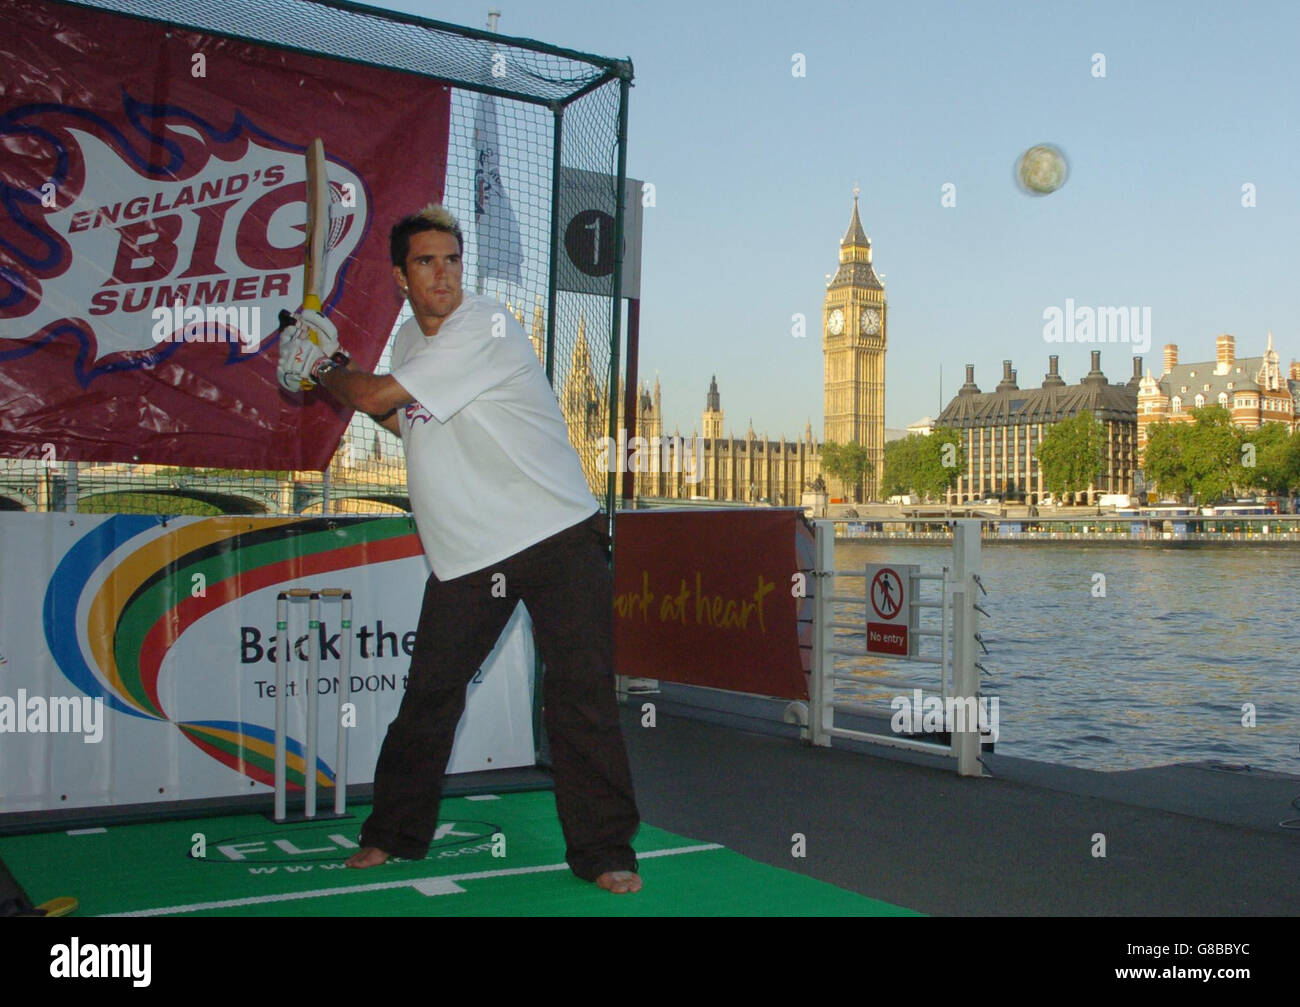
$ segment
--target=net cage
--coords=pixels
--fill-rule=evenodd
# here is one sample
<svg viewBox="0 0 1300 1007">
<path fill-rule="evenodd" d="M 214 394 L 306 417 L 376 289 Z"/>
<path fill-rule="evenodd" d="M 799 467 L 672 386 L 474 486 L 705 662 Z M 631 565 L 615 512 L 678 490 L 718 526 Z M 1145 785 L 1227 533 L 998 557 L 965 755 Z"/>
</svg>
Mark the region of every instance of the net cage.
<svg viewBox="0 0 1300 1007">
<path fill-rule="evenodd" d="M 88 8 L 260 44 L 421 75 L 452 87 L 444 204 L 462 222 L 465 288 L 500 299 L 519 320 L 545 367 L 594 495 L 610 510 L 615 505 L 614 477 L 602 461 L 601 438 L 615 435 L 622 422 L 619 371 L 621 257 L 624 183 L 630 62 L 349 3 L 308 0 L 101 0 L 90 3 L 64 3 L 60 6 Z M 410 511 L 401 440 L 358 412 L 349 423 L 325 471 L 259 471 L 63 461 L 42 457 L 0 458 L 0 510 L 207 515 L 228 514 L 367 514 Z M 562 175 L 574 169 L 608 187 L 615 232 L 604 239 L 612 257 L 612 272 L 585 280 L 582 293 L 562 288 L 559 265 L 564 239 L 558 205 Z M 479 276 L 482 262 L 508 254 L 483 242 L 475 225 L 477 158 L 473 131 L 484 115 L 495 116 L 500 176 L 519 228 L 518 277 Z M 393 345 L 391 333 L 376 372 L 387 372 Z M 411 316 L 404 305 L 392 332 Z"/>
</svg>

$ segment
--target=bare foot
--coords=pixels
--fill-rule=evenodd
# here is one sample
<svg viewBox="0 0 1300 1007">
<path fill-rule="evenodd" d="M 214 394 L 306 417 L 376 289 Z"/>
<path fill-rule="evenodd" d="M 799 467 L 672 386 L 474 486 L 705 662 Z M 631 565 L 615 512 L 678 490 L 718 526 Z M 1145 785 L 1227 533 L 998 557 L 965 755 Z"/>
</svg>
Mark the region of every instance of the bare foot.
<svg viewBox="0 0 1300 1007">
<path fill-rule="evenodd" d="M 601 888 L 617 894 L 639 892 L 642 888 L 642 881 L 638 873 L 626 871 L 607 871 L 598 876 L 595 883 Z"/>
<path fill-rule="evenodd" d="M 367 868 L 383 864 L 390 859 L 390 855 L 384 851 L 374 847 L 366 847 L 346 860 L 346 866 L 350 868 Z"/>
</svg>

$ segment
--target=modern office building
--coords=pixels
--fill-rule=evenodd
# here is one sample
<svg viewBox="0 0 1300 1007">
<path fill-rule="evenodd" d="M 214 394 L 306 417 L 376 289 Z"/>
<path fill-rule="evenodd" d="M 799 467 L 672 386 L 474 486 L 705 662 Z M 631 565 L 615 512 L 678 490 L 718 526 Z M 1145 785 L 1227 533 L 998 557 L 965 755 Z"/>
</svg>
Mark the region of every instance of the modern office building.
<svg viewBox="0 0 1300 1007">
<path fill-rule="evenodd" d="M 1096 481 L 1079 498 L 1091 504 L 1101 493 L 1131 493 L 1137 460 L 1137 390 L 1141 374 L 1141 357 L 1134 358 L 1133 375 L 1125 384 L 1111 384 L 1100 368 L 1100 351 L 1091 351 L 1091 369 L 1078 384 L 1070 385 L 1059 372 L 1059 357 L 1051 354 L 1047 373 L 1040 387 L 1021 389 L 1011 361 L 1003 361 L 1003 377 L 992 392 L 982 392 L 975 382 L 974 365 L 966 365 L 966 382 L 937 418 L 936 426 L 957 430 L 964 450 L 965 468 L 947 498 L 950 503 L 960 504 L 992 498 L 1038 504 L 1046 493 L 1036 451 L 1050 427 L 1086 410 L 1102 422 L 1106 431 L 1106 462 Z"/>
</svg>

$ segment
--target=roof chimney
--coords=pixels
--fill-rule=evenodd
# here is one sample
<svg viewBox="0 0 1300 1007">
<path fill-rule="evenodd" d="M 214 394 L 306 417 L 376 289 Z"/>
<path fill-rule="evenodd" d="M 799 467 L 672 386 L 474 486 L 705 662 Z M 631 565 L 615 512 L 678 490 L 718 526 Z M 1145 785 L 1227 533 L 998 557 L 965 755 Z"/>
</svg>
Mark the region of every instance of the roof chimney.
<svg viewBox="0 0 1300 1007">
<path fill-rule="evenodd" d="M 1054 354 L 1049 356 L 1049 371 L 1045 377 L 1042 386 L 1043 388 L 1064 386 L 1065 382 L 1059 375 L 1059 356 Z"/>
<path fill-rule="evenodd" d="M 1216 367 L 1214 373 L 1220 375 L 1229 373 L 1235 360 L 1235 338 L 1229 334 L 1220 334 L 1216 340 Z"/>
<path fill-rule="evenodd" d="M 1133 388 L 1137 388 L 1141 382 L 1142 372 L 1143 358 L 1139 356 L 1134 356 L 1133 361 L 1133 368 L 1131 377 L 1128 383 L 1129 387 Z"/>
<path fill-rule="evenodd" d="M 1178 364 L 1178 348 L 1175 343 L 1165 344 L 1163 353 L 1164 359 L 1164 373 L 1167 374 Z"/>
<path fill-rule="evenodd" d="M 1109 383 L 1100 368 L 1100 350 L 1093 350 L 1091 353 L 1091 368 L 1089 372 L 1085 377 L 1082 383 L 1101 384 Z"/>
<path fill-rule="evenodd" d="M 965 364 L 966 374 L 966 381 L 959 390 L 958 394 L 962 396 L 979 394 L 980 390 L 974 380 L 974 364 Z"/>
<path fill-rule="evenodd" d="M 997 387 L 996 391 L 1005 391 L 1016 390 L 1014 374 L 1011 360 L 1003 360 L 1003 376 Z"/>
</svg>

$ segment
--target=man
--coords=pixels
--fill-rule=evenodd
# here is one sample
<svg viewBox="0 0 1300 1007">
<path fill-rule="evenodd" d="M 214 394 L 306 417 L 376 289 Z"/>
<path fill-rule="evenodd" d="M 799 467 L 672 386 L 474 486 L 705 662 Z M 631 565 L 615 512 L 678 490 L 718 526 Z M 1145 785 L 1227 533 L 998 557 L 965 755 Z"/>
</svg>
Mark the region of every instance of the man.
<svg viewBox="0 0 1300 1007">
<path fill-rule="evenodd" d="M 614 696 L 612 661 L 612 581 L 606 558 L 603 521 L 568 436 L 555 396 L 523 331 L 499 302 L 461 290 L 463 240 L 456 220 L 444 208 L 431 206 L 398 222 L 389 236 L 394 277 L 415 314 L 397 333 L 391 374 L 376 376 L 351 368 L 328 319 L 307 310 L 281 345 L 280 381 L 288 389 L 319 385 L 345 405 L 363 411 L 404 440 L 410 499 L 423 546 L 433 571 L 426 586 L 405 697 L 387 734 L 376 766 L 373 809 L 348 867 L 371 868 L 394 856 L 423 859 L 435 831 L 443 776 L 470 679 L 488 656 L 518 601 L 526 603 L 546 672 L 542 693 L 554 769 L 556 803 L 567 847 L 566 860 L 575 874 L 617 894 L 641 890 L 632 840 L 639 822 Z"/>
</svg>

